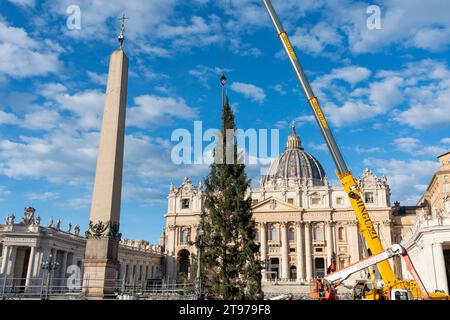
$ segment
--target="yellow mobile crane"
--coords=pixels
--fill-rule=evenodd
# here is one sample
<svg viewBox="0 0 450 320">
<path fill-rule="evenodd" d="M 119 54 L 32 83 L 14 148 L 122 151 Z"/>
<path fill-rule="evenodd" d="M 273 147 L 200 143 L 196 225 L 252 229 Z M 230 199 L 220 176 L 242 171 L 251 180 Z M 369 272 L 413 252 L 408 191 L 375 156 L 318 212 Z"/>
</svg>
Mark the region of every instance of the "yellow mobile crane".
<svg viewBox="0 0 450 320">
<path fill-rule="evenodd" d="M 357 218 L 359 225 L 359 229 L 363 236 L 372 255 L 381 254 L 384 250 L 382 244 L 363 201 L 360 189 L 354 177 L 347 167 L 339 148 L 330 129 L 329 125 L 305 74 L 287 35 L 270 0 L 262 0 L 275 27 L 278 36 L 287 54 L 313 113 L 333 159 L 337 168 L 336 173 L 344 189 L 348 196 Z M 390 292 L 394 289 L 401 289 L 410 290 L 415 298 L 423 298 L 417 284 L 414 280 L 409 281 L 397 279 L 388 261 L 384 260 L 376 264 L 384 284 L 383 288 L 377 290 L 375 288 L 367 292 L 364 299 L 389 299 Z"/>
</svg>

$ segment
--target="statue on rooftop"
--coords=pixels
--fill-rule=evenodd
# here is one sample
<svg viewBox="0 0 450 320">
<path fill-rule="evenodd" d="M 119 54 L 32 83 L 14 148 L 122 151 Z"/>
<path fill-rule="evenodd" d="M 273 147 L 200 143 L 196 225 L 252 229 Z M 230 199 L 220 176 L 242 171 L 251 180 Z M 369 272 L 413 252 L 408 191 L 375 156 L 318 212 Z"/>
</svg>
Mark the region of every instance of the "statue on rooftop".
<svg viewBox="0 0 450 320">
<path fill-rule="evenodd" d="M 14 225 L 15 217 L 14 213 L 12 213 L 12 214 L 9 218 L 9 225 Z"/>
<path fill-rule="evenodd" d="M 79 235 L 80 230 L 80 226 L 78 225 L 76 225 L 74 229 L 74 235 L 77 236 Z"/>
<path fill-rule="evenodd" d="M 28 208 L 24 208 L 24 216 L 22 219 L 21 224 L 26 225 L 30 225 L 34 224 L 34 219 L 35 209 L 31 207 L 26 207 Z"/>
</svg>

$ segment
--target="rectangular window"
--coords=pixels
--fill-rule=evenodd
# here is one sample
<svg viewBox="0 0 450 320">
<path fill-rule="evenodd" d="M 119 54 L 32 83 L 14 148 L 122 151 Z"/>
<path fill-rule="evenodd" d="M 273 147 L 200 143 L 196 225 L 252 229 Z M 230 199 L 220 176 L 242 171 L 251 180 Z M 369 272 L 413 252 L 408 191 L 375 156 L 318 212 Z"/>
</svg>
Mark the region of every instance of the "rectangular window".
<svg viewBox="0 0 450 320">
<path fill-rule="evenodd" d="M 343 205 L 344 203 L 344 199 L 341 197 L 337 197 L 336 200 L 336 204 L 339 205 Z"/>
<path fill-rule="evenodd" d="M 370 203 L 370 204 L 374 203 L 374 194 L 372 192 L 368 192 L 364 194 L 365 196 L 365 203 Z"/>
<path fill-rule="evenodd" d="M 288 203 L 293 204 L 294 204 L 294 199 L 292 198 L 288 198 L 287 201 Z"/>
<path fill-rule="evenodd" d="M 313 197 L 312 196 L 311 201 L 312 205 L 320 205 L 322 202 L 322 198 L 317 196 Z"/>
<path fill-rule="evenodd" d="M 253 205 L 256 205 L 258 203 L 258 199 L 253 199 L 252 202 Z"/>
<path fill-rule="evenodd" d="M 182 209 L 188 209 L 190 206 L 190 200 L 188 199 L 182 199 Z"/>
<path fill-rule="evenodd" d="M 290 248 L 290 252 L 296 252 L 296 248 Z"/>
</svg>

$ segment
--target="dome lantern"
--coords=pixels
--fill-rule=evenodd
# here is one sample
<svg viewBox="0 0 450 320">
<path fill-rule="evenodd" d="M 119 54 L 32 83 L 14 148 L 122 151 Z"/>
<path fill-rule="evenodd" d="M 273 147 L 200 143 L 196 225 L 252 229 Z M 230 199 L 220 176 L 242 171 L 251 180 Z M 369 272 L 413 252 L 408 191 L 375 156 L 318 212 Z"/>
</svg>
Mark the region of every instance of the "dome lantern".
<svg viewBox="0 0 450 320">
<path fill-rule="evenodd" d="M 298 181 L 299 184 L 304 184 L 316 186 L 321 186 L 325 185 L 325 172 L 322 166 L 316 158 L 304 150 L 300 138 L 297 134 L 294 125 L 292 125 L 292 131 L 287 140 L 286 149 L 272 164 L 266 176 L 263 177 L 262 184 L 266 186 L 269 182 L 278 184 L 281 182 L 286 182 L 289 180 Z"/>
</svg>

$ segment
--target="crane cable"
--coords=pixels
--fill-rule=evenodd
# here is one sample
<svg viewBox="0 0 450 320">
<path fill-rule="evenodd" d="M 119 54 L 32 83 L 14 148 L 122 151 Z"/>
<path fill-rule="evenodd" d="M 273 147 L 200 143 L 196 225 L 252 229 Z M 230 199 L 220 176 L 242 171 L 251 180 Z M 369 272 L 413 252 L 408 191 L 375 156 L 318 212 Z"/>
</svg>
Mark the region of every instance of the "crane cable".
<svg viewBox="0 0 450 320">
<path fill-rule="evenodd" d="M 221 35 L 220 48 L 220 54 L 219 69 L 221 69 L 223 74 L 227 67 L 227 58 L 228 48 L 227 46 L 229 41 L 228 40 L 228 33 L 226 27 L 226 17 L 230 11 L 230 1 L 232 0 L 223 0 L 221 1 L 222 13 L 223 15 L 220 20 L 220 26 L 221 30 L 220 31 Z"/>
</svg>

